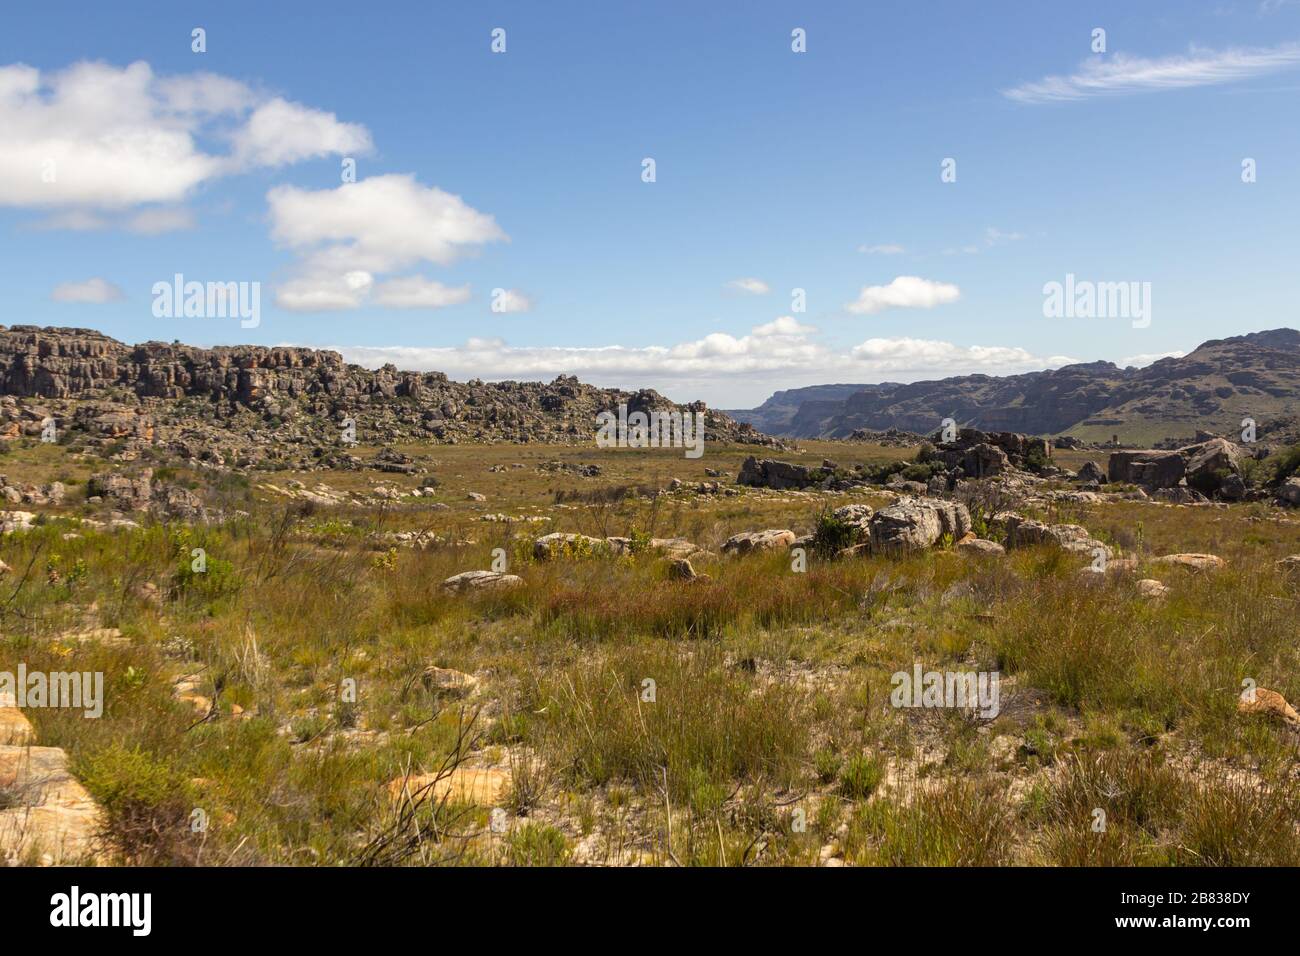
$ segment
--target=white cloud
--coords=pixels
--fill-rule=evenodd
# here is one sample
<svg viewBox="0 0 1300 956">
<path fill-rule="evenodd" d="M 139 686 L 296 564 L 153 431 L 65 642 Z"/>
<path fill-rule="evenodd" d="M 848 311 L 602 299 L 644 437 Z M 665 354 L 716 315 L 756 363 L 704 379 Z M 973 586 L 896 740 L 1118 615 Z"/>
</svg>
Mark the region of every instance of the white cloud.
<svg viewBox="0 0 1300 956">
<path fill-rule="evenodd" d="M 731 280 L 726 285 L 730 288 L 753 295 L 765 295 L 770 292 L 770 288 L 766 282 L 756 278 L 749 277 Z"/>
<path fill-rule="evenodd" d="M 887 244 L 867 245 L 863 245 L 859 246 L 857 251 L 864 254 L 883 255 L 895 255 L 904 253 L 906 250 L 902 245 L 894 243 L 885 243 Z"/>
<path fill-rule="evenodd" d="M 205 182 L 258 165 L 272 166 L 332 152 L 368 150 L 371 139 L 363 127 L 339 122 L 333 115 L 262 95 L 238 81 L 206 72 L 159 78 L 147 62 L 139 61 L 124 67 L 98 62 L 79 62 L 62 71 L 45 73 L 21 63 L 0 67 L 0 130 L 4 131 L 4 149 L 0 151 L 0 206 L 84 210 L 123 210 L 146 203 L 179 203 Z M 231 153 L 208 152 L 198 143 L 225 139 L 232 140 Z"/>
<path fill-rule="evenodd" d="M 240 166 L 263 166 L 274 167 L 331 154 L 369 153 L 372 143 L 368 131 L 361 125 L 340 122 L 333 113 L 317 110 L 276 98 L 258 107 L 251 115 L 246 124 L 234 137 L 234 160 Z"/>
<path fill-rule="evenodd" d="M 1172 351 L 1161 353 L 1145 353 L 1127 357 L 1119 362 L 1120 367 L 1144 367 L 1164 358 L 1180 358 L 1188 353 L 1182 351 Z"/>
<path fill-rule="evenodd" d="M 64 283 L 55 287 L 51 295 L 53 301 L 65 303 L 94 304 L 101 304 L 124 299 L 125 295 L 119 287 L 103 278 L 96 277 L 79 282 Z"/>
<path fill-rule="evenodd" d="M 1121 54 L 1084 61 L 1077 72 L 1062 76 L 1052 76 L 1001 91 L 1007 98 L 1027 104 L 1077 100 L 1095 96 L 1141 93 L 1227 83 L 1294 67 L 1300 64 L 1300 44 L 1289 43 L 1269 48 L 1231 48 L 1220 51 L 1192 48 L 1188 54 L 1158 58 L 1145 58 Z"/>
<path fill-rule="evenodd" d="M 791 316 L 781 316 L 771 322 L 752 328 L 752 334 L 756 336 L 774 336 L 778 335 L 793 336 L 800 336 L 810 334 L 817 331 L 815 327 L 801 324 Z"/>
<path fill-rule="evenodd" d="M 437 308 L 462 303 L 469 300 L 471 293 L 469 286 L 449 287 L 437 282 L 418 276 L 411 276 L 392 279 L 379 284 L 375 290 L 375 304 L 396 308 Z"/>
<path fill-rule="evenodd" d="M 891 308 L 931 308 L 937 305 L 955 302 L 960 296 L 960 290 L 956 285 L 929 280 L 914 276 L 898 276 L 885 286 L 864 286 L 856 300 L 843 306 L 848 311 L 855 314 L 872 314 Z"/>
<path fill-rule="evenodd" d="M 628 388 L 650 383 L 699 383 L 706 388 L 721 389 L 723 383 L 751 379 L 771 392 L 773 375 L 780 374 L 784 381 L 865 381 L 885 376 L 899 381 L 972 373 L 1004 374 L 1055 367 L 1077 361 L 1065 356 L 1041 357 L 1017 347 L 959 345 L 943 341 L 908 338 L 873 338 L 847 350 L 835 350 L 808 337 L 816 330 L 785 315 L 740 337 L 718 331 L 690 341 L 667 346 L 511 346 L 499 338 L 477 338 L 457 347 L 342 347 L 346 360 L 374 368 L 390 361 L 402 369 L 443 371 L 454 377 L 500 379 L 550 378 L 558 374 L 576 374 L 587 380 Z M 727 395 L 735 397 L 734 387 L 728 386 Z"/>
<path fill-rule="evenodd" d="M 356 308 L 364 303 L 373 286 L 373 276 L 365 270 L 355 270 L 335 276 L 319 275 L 295 278 L 279 286 L 276 290 L 276 305 L 290 311 L 312 312 L 317 311 L 335 311 Z"/>
<path fill-rule="evenodd" d="M 508 238 L 490 215 L 476 211 L 456 196 L 435 187 L 423 187 L 410 174 L 390 174 L 367 178 L 332 189 L 313 191 L 290 186 L 275 187 L 267 193 L 274 240 L 306 254 L 314 265 L 334 271 L 353 269 L 387 273 L 422 261 L 447 264 L 473 246 Z"/>
<path fill-rule="evenodd" d="M 529 312 L 533 305 L 532 299 L 520 290 L 514 289 L 494 289 L 491 304 L 492 311 L 501 314 Z"/>
<path fill-rule="evenodd" d="M 915 374 L 920 372 L 941 376 L 998 370 L 1002 373 L 1056 367 L 1077 361 L 1065 356 L 1038 357 L 1019 347 L 981 346 L 960 346 L 944 341 L 896 337 L 869 339 L 850 350 L 852 360 L 877 372 Z"/>
<path fill-rule="evenodd" d="M 296 276 L 276 290 L 276 302 L 283 307 L 301 311 L 348 308 L 362 304 L 370 289 L 353 289 L 343 278 L 349 274 L 389 274 L 423 262 L 444 265 L 484 243 L 509 239 L 491 216 L 473 209 L 460 198 L 435 187 L 423 187 L 410 174 L 390 174 L 367 178 L 335 188 L 312 191 L 290 186 L 275 187 L 267 193 L 273 240 L 301 254 Z M 381 283 L 379 304 L 409 303 L 398 307 L 421 307 L 445 299 L 450 290 L 416 276 Z"/>
</svg>

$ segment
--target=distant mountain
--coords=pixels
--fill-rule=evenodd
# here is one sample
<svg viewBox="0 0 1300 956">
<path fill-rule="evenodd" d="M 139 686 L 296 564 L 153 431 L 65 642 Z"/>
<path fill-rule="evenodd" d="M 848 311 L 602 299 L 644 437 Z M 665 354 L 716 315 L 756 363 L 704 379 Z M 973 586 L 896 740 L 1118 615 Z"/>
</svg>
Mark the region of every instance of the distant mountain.
<svg viewBox="0 0 1300 956">
<path fill-rule="evenodd" d="M 1236 432 L 1245 416 L 1260 422 L 1295 414 L 1300 407 L 1300 331 L 1284 328 L 1205 342 L 1186 357 L 1162 359 L 1145 368 L 1121 368 L 1109 362 L 1082 363 L 1051 370 L 1008 376 L 973 375 L 904 384 L 888 383 L 863 387 L 839 398 L 834 391 L 853 386 L 823 386 L 779 392 L 757 409 L 727 413 L 739 421 L 752 421 L 770 435 L 843 438 L 859 427 L 878 430 L 892 427 L 924 433 L 936 429 L 945 417 L 953 417 L 959 425 L 1043 435 L 1069 434 L 1088 440 L 1107 440 L 1116 434 L 1124 442 L 1149 443 L 1164 438 L 1193 437 L 1197 431 Z"/>
<path fill-rule="evenodd" d="M 814 424 L 801 422 L 796 426 L 792 422 L 804 405 L 827 406 L 832 414 L 841 407 L 843 400 L 856 392 L 887 387 L 883 385 L 855 384 L 830 384 L 791 389 L 776 392 L 757 408 L 737 411 L 723 410 L 737 421 L 750 424 L 761 431 L 771 434 L 778 432 L 785 434 L 803 434 Z"/>
</svg>

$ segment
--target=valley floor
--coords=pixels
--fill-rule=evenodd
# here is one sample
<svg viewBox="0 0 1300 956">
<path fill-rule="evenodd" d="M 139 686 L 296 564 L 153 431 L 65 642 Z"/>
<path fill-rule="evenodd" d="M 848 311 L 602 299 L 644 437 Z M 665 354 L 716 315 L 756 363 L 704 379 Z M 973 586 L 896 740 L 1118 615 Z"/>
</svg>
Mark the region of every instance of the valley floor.
<svg viewBox="0 0 1300 956">
<path fill-rule="evenodd" d="M 6 849 L 19 864 L 78 855 L 116 864 L 917 865 L 1300 865 L 1300 733 L 1280 708 L 1242 712 L 1242 688 L 1260 687 L 1300 701 L 1299 578 L 1281 560 L 1300 552 L 1297 514 L 1266 504 L 1183 506 L 1143 501 L 1063 501 L 1018 509 L 1031 518 L 1081 525 L 1127 561 L 1090 575 L 1086 557 L 1042 546 L 980 556 L 948 542 L 910 557 L 806 555 L 805 568 L 788 549 L 724 556 L 721 545 L 734 533 L 779 528 L 809 534 L 827 508 L 888 502 L 881 492 L 774 491 L 735 487 L 747 446 L 710 447 L 699 461 L 676 452 L 527 445 L 420 446 L 439 482 L 416 498 L 420 476 L 359 471 L 211 473 L 173 466 L 168 478 L 213 495 L 225 519 L 207 525 L 149 521 L 93 526 L 84 483 L 104 462 L 29 442 L 0 458 L 10 482 L 62 480 L 70 493 L 27 528 L 0 537 L 0 671 L 102 672 L 103 717 L 38 706 L 24 710 L 40 745 L 58 749 L 99 808 L 93 849 L 59 848 L 31 833 L 11 835 Z M 1001 697 L 995 717 L 959 708 L 894 706 L 894 674 L 921 671 L 998 673 Z M 911 457 L 908 449 L 808 441 L 789 461 L 854 463 Z M 553 532 L 631 539 L 621 553 L 583 545 L 539 558 L 534 539 Z M 517 575 L 518 586 L 450 591 L 442 582 L 472 569 Z M 0 817 L 31 803 L 0 759 Z M 686 538 L 694 580 L 648 542 Z M 1203 571 L 1154 559 L 1186 551 L 1219 555 L 1223 567 Z M 980 537 L 996 537 L 991 514 L 1015 503 L 991 501 L 973 514 Z M 1068 468 L 1091 456 L 1057 453 Z"/>
</svg>

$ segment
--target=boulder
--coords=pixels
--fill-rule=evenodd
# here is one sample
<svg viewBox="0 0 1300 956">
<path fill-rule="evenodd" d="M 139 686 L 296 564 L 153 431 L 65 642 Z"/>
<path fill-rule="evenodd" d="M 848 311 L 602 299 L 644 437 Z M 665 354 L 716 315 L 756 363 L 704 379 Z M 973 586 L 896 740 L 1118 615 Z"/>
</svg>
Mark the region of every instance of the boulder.
<svg viewBox="0 0 1300 956">
<path fill-rule="evenodd" d="M 824 479 L 830 473 L 823 470 L 772 459 L 759 460 L 750 455 L 743 463 L 737 478 L 737 484 L 752 487 L 764 487 L 778 490 L 791 489 L 803 489 Z"/>
<path fill-rule="evenodd" d="M 860 503 L 847 505 L 834 509 L 831 514 L 832 518 L 842 523 L 855 527 L 865 535 L 869 532 L 869 526 L 870 520 L 875 513 L 873 508 L 869 505 Z"/>
<path fill-rule="evenodd" d="M 485 570 L 471 570 L 450 577 L 443 582 L 443 588 L 457 592 L 469 591 L 504 590 L 520 586 L 524 583 L 522 579 L 515 575 Z"/>
<path fill-rule="evenodd" d="M 1153 600 L 1157 600 L 1164 597 L 1172 590 L 1157 579 L 1141 579 L 1136 582 L 1136 587 L 1140 595 L 1145 598 Z"/>
<path fill-rule="evenodd" d="M 1105 472 L 1097 462 L 1090 460 L 1081 466 L 1076 476 L 1077 480 L 1085 482 L 1091 481 L 1101 484 L 1107 483 L 1107 476 Z"/>
<path fill-rule="evenodd" d="M 1182 481 L 1186 472 L 1186 461 L 1178 451 L 1129 451 L 1113 452 L 1110 457 L 1108 467 L 1109 482 L 1138 484 L 1148 489 L 1175 487 Z"/>
<path fill-rule="evenodd" d="M 1094 556 L 1099 548 L 1109 560 L 1113 553 L 1109 547 L 1091 536 L 1085 527 L 1072 524 L 1062 524 L 1050 525 L 1040 521 L 1025 519 L 1013 514 L 1002 521 L 1007 533 L 1007 545 L 1011 548 L 1032 546 L 1045 544 L 1055 546 L 1064 550 L 1090 556 Z"/>
<path fill-rule="evenodd" d="M 722 553 L 732 555 L 741 555 L 756 551 L 786 550 L 793 546 L 796 539 L 794 532 L 784 529 L 769 529 L 763 531 L 739 533 L 730 537 L 722 546 Z"/>
<path fill-rule="evenodd" d="M 956 550 L 963 554 L 981 557 L 991 557 L 1005 554 L 1005 548 L 996 542 L 976 537 L 969 537 L 957 543 Z"/>
<path fill-rule="evenodd" d="M 1185 567 L 1195 571 L 1217 570 L 1223 568 L 1227 563 L 1220 557 L 1212 554 L 1198 553 L 1177 553 L 1158 557 L 1153 560 L 1157 563 L 1175 565 Z"/>
<path fill-rule="evenodd" d="M 468 695 L 478 686 L 478 679 L 472 675 L 453 669 L 431 666 L 425 668 L 421 675 L 421 683 L 429 693 L 439 692 L 459 696 Z"/>
<path fill-rule="evenodd" d="M 606 546 L 604 539 L 591 537 L 583 534 L 555 532 L 541 537 L 535 540 L 533 549 L 534 557 L 540 560 L 546 560 L 557 557 L 590 554 Z"/>
<path fill-rule="evenodd" d="M 1277 489 L 1277 496 L 1279 503 L 1289 506 L 1300 506 L 1300 477 L 1290 477 Z"/>
<path fill-rule="evenodd" d="M 1259 714 L 1278 719 L 1293 727 L 1300 727 L 1300 715 L 1279 692 L 1257 686 L 1252 692 L 1244 693 L 1239 697 L 1237 708 L 1241 714 Z"/>
<path fill-rule="evenodd" d="M 88 497 L 102 497 L 119 509 L 137 511 L 148 510 L 152 496 L 152 469 L 145 469 L 135 476 L 114 472 L 100 473 L 91 476 L 88 482 Z"/>
<path fill-rule="evenodd" d="M 1237 501 L 1243 499 L 1247 493 L 1247 487 L 1242 476 L 1238 474 L 1229 474 L 1221 482 L 1218 489 L 1218 494 L 1220 498 L 1231 501 Z"/>
<path fill-rule="evenodd" d="M 931 498 L 905 499 L 875 513 L 869 523 L 871 550 L 875 553 L 900 554 L 930 548 L 946 535 L 958 540 L 971 530 L 971 519 L 967 506 L 958 502 Z"/>
<path fill-rule="evenodd" d="M 669 573 L 672 578 L 683 581 L 691 582 L 699 579 L 699 576 L 688 559 L 682 558 L 672 558 L 669 564 Z"/>
<path fill-rule="evenodd" d="M 485 807 L 498 805 L 509 789 L 511 782 L 510 775 L 507 771 L 490 768 L 460 766 L 441 776 L 433 773 L 396 778 L 388 783 L 391 800 L 395 801 L 427 799 L 433 805 L 445 800 L 450 803 L 469 804 Z"/>
<path fill-rule="evenodd" d="M 1226 479 L 1231 476 L 1240 476 L 1241 449 L 1233 443 L 1222 438 L 1213 438 L 1200 444 L 1185 447 L 1179 450 L 1186 460 L 1186 478 L 1189 485 L 1204 494 L 1209 495 L 1218 493 Z"/>
<path fill-rule="evenodd" d="M 36 517 L 34 513 L 22 511 L 0 511 L 0 533 L 7 534 L 12 532 L 30 530 Z"/>
<path fill-rule="evenodd" d="M 1280 571 L 1287 575 L 1300 576 L 1300 555 L 1291 555 L 1275 562 L 1275 567 Z"/>
</svg>

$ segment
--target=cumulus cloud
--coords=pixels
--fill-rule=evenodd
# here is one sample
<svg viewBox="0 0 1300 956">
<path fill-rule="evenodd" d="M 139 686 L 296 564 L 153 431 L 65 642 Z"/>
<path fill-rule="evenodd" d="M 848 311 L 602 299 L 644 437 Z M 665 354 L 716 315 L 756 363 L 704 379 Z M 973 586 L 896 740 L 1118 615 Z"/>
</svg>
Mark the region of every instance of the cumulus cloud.
<svg viewBox="0 0 1300 956">
<path fill-rule="evenodd" d="M 593 381 L 622 385 L 650 382 L 722 382 L 757 377 L 770 392 L 771 375 L 779 374 L 788 379 L 865 381 L 883 376 L 903 380 L 979 372 L 1001 374 L 1053 367 L 1077 361 L 1065 356 L 1041 357 L 1018 347 L 963 345 L 942 341 L 911 338 L 872 338 L 846 350 L 833 349 L 809 337 L 817 330 L 784 315 L 739 337 L 721 331 L 669 346 L 512 346 L 498 338 L 478 338 L 454 347 L 340 347 L 348 361 L 372 367 L 390 362 L 404 369 L 444 371 L 453 376 L 499 379 L 549 378 L 559 374 L 576 374 Z"/>
<path fill-rule="evenodd" d="M 934 281 L 914 276 L 898 276 L 887 285 L 879 286 L 863 286 L 856 300 L 843 306 L 848 311 L 855 314 L 873 314 L 892 308 L 931 308 L 937 305 L 955 302 L 960 296 L 960 290 L 956 285 Z"/>
<path fill-rule="evenodd" d="M 260 166 L 275 167 L 332 154 L 343 155 L 370 151 L 372 145 L 368 131 L 361 125 L 340 122 L 333 113 L 308 108 L 276 97 L 256 108 L 234 138 L 234 160 L 238 165 L 247 167 Z"/>
<path fill-rule="evenodd" d="M 63 283 L 55 287 L 51 295 L 53 301 L 65 303 L 94 304 L 101 304 L 125 299 L 125 295 L 121 288 L 102 278 L 97 277 L 78 282 Z"/>
<path fill-rule="evenodd" d="M 336 276 L 318 275 L 293 279 L 276 288 L 276 304 L 285 310 L 310 312 L 319 311 L 334 311 L 358 308 L 364 303 L 374 284 L 372 274 L 362 270 L 354 270 Z"/>
<path fill-rule="evenodd" d="M 369 292 L 346 288 L 345 276 L 358 273 L 374 274 L 391 273 L 422 263 L 445 265 L 484 243 L 509 240 L 491 216 L 471 208 L 459 197 L 435 187 L 424 187 L 410 174 L 393 174 L 371 177 L 331 189 L 307 190 L 291 186 L 275 187 L 267 193 L 273 240 L 301 255 L 294 278 L 276 291 L 277 305 L 306 312 L 318 307 L 333 309 L 359 306 Z M 419 301 L 419 306 L 428 306 L 435 300 L 448 304 L 445 288 L 414 276 L 381 284 L 383 304 Z"/>
<path fill-rule="evenodd" d="M 203 183 L 257 166 L 275 166 L 329 153 L 369 151 L 370 136 L 363 126 L 341 122 L 332 114 L 259 93 L 239 81 L 206 72 L 160 78 L 145 61 L 123 67 L 99 62 L 79 62 L 59 72 L 44 72 L 21 63 L 0 67 L 0 121 L 5 147 L 0 153 L 0 206 L 98 211 L 121 210 L 145 204 L 173 204 L 183 201 Z M 225 140 L 231 142 L 228 152 L 210 152 L 199 144 Z"/>
<path fill-rule="evenodd" d="M 1018 102 L 1030 104 L 1078 100 L 1098 96 L 1132 94 L 1222 84 L 1295 67 L 1300 63 L 1300 44 L 1289 43 L 1269 48 L 1232 48 L 1219 51 L 1192 48 L 1188 54 L 1156 58 L 1147 58 L 1118 54 L 1104 58 L 1094 58 L 1084 61 L 1074 74 L 1050 76 L 1001 91 L 1004 96 Z"/>
<path fill-rule="evenodd" d="M 802 324 L 790 316 L 781 316 L 771 322 L 752 328 L 752 334 L 756 336 L 774 336 L 778 335 L 791 336 L 801 336 L 810 334 L 817 331 L 815 327 Z"/>
<path fill-rule="evenodd" d="M 493 289 L 491 308 L 494 313 L 520 313 L 530 311 L 533 305 L 532 298 L 518 289 Z"/>
<path fill-rule="evenodd" d="M 742 292 L 755 295 L 765 295 L 770 292 L 770 288 L 767 283 L 759 279 L 752 277 L 733 279 L 727 283 L 727 287 Z"/>
<path fill-rule="evenodd" d="M 308 255 L 314 264 L 327 268 L 346 267 L 376 272 L 393 271 L 423 261 L 445 265 L 474 246 L 508 238 L 490 215 L 476 211 L 459 197 L 435 187 L 423 187 L 410 174 L 390 174 L 367 178 L 332 189 L 306 190 L 291 186 L 275 187 L 267 193 L 273 240 Z"/>
</svg>

